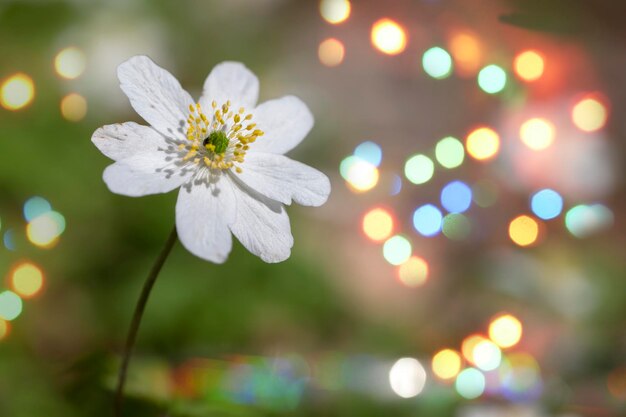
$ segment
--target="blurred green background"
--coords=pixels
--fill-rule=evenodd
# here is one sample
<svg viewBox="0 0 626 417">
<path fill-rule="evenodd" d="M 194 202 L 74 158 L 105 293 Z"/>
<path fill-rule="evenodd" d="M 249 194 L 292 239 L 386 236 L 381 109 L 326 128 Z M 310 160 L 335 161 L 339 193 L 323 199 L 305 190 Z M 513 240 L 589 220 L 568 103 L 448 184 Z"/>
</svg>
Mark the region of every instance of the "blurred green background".
<svg viewBox="0 0 626 417">
<path fill-rule="evenodd" d="M 626 254 L 624 248 L 624 121 L 624 33 L 618 17 L 626 11 L 620 1 L 358 1 L 235 0 L 223 1 L 3 1 L 0 5 L 0 274 L 0 417 L 111 415 L 112 391 L 124 339 L 143 280 L 173 225 L 176 193 L 133 199 L 109 193 L 100 176 L 109 162 L 91 143 L 91 133 L 101 125 L 132 120 L 142 123 L 117 85 L 115 66 L 136 54 L 145 54 L 173 73 L 193 96 L 199 96 L 204 79 L 214 65 L 225 60 L 241 60 L 261 78 L 261 101 L 289 94 L 299 95 L 311 108 L 317 120 L 313 131 L 292 156 L 327 173 L 334 187 L 330 201 L 320 209 L 289 207 L 295 244 L 290 260 L 277 265 L 266 265 L 237 244 L 226 265 L 204 263 L 177 245 L 158 279 L 143 320 L 127 386 L 126 415 L 141 416 L 614 416 L 626 414 Z M 497 133 L 499 147 L 492 150 L 483 135 L 473 147 L 470 136 L 485 125 Z M 545 188 L 555 190 L 564 207 L 551 200 L 536 208 L 531 197 Z M 445 218 L 415 220 L 414 210 L 429 203 Z M 463 194 L 442 195 L 445 186 L 456 179 L 470 192 L 466 208 Z M 545 123 L 525 136 L 519 127 L 534 117 Z M 450 135 L 462 146 L 445 151 L 436 144 Z M 520 65 L 518 57 L 529 49 L 541 60 Z M 406 161 L 421 153 L 431 162 L 411 167 Z M 502 315 L 514 318 L 498 330 L 489 324 Z M 471 336 L 481 335 L 481 348 L 467 347 Z M 363 222 L 375 208 L 383 216 Z M 517 228 L 512 220 L 522 215 L 528 220 Z M 444 348 L 454 351 L 433 361 Z M 495 73 L 479 71 L 496 64 Z M 401 237 L 386 245 L 392 233 Z"/>
</svg>

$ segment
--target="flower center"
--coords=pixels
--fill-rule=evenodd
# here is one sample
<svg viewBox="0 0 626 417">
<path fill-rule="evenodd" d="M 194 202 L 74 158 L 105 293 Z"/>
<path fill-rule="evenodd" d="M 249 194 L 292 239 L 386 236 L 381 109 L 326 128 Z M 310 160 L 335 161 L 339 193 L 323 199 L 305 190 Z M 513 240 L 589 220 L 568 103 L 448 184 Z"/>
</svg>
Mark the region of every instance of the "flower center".
<svg viewBox="0 0 626 417">
<path fill-rule="evenodd" d="M 251 121 L 254 116 L 250 113 L 246 114 L 245 110 L 242 106 L 237 112 L 232 111 L 230 100 L 219 107 L 214 100 L 211 105 L 213 112 L 210 117 L 206 116 L 199 103 L 189 106 L 190 113 L 187 122 L 186 142 L 179 145 L 181 151 L 187 150 L 186 154 L 182 157 L 183 161 L 191 160 L 198 165 L 203 162 L 206 167 L 213 170 L 224 170 L 233 168 L 239 173 L 243 171 L 239 165 L 243 163 L 245 155 L 251 143 L 255 142 L 264 132 L 256 127 L 256 123 Z"/>
<path fill-rule="evenodd" d="M 227 150 L 229 143 L 229 139 L 223 131 L 212 131 L 208 137 L 204 139 L 203 144 L 206 148 L 208 145 L 212 145 L 213 152 L 217 154 L 223 154 Z"/>
</svg>

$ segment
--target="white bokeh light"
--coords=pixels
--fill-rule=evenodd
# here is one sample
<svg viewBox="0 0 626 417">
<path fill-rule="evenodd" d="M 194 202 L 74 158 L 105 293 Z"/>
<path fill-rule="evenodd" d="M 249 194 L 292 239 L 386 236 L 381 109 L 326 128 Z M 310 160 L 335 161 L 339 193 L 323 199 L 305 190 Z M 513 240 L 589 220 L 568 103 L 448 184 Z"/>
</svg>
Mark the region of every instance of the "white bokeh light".
<svg viewBox="0 0 626 417">
<path fill-rule="evenodd" d="M 392 390 L 399 396 L 403 398 L 409 398 L 414 397 L 420 394 L 424 388 L 426 381 L 426 373 L 424 368 L 417 359 L 411 358 L 402 358 L 394 363 L 389 373 L 389 380 Z"/>
</svg>

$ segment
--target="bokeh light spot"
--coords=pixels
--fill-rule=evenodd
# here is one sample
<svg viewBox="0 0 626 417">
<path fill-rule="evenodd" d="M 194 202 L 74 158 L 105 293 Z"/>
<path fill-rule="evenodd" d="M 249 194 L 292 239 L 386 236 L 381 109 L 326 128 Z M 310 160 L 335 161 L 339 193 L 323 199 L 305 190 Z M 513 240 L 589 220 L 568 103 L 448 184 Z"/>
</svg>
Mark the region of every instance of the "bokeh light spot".
<svg viewBox="0 0 626 417">
<path fill-rule="evenodd" d="M 48 212 L 52 210 L 50 203 L 45 199 L 41 197 L 36 196 L 31 198 L 26 201 L 23 208 L 23 212 L 25 220 L 30 221 L 39 216 Z"/>
<path fill-rule="evenodd" d="M 0 340 L 2 340 L 7 337 L 10 331 L 10 323 L 4 319 L 0 318 Z"/>
<path fill-rule="evenodd" d="M 14 291 L 20 296 L 24 298 L 31 298 L 37 295 L 41 290 L 43 286 L 44 278 L 43 274 L 40 268 L 29 262 L 24 262 L 16 267 L 11 274 L 11 284 Z"/>
<path fill-rule="evenodd" d="M 472 199 L 472 190 L 468 185 L 460 181 L 453 181 L 444 186 L 441 192 L 441 203 L 444 209 L 451 213 L 462 213 L 469 209 Z"/>
<path fill-rule="evenodd" d="M 586 132 L 591 132 L 599 130 L 605 126 L 608 116 L 608 111 L 606 107 L 602 102 L 595 98 L 590 97 L 581 100 L 575 104 L 572 110 L 572 120 L 579 129 Z"/>
<path fill-rule="evenodd" d="M 29 241 L 37 246 L 44 248 L 52 248 L 57 242 L 59 237 L 65 229 L 65 219 L 59 212 L 51 211 L 35 218 L 27 224 L 26 233 Z"/>
<path fill-rule="evenodd" d="M 383 18 L 373 24 L 371 32 L 371 41 L 373 46 L 380 51 L 389 55 L 395 55 L 399 54 L 405 50 L 407 42 L 406 30 L 396 22 L 387 18 Z"/>
<path fill-rule="evenodd" d="M 452 240 L 463 240 L 469 237 L 471 230 L 471 224 L 469 220 L 465 215 L 458 213 L 449 213 L 443 218 L 442 223 L 442 231 L 444 235 L 448 238 Z"/>
<path fill-rule="evenodd" d="M 495 318 L 491 322 L 489 326 L 489 336 L 492 341 L 502 348 L 509 348 L 518 344 L 522 336 L 522 323 L 512 315 L 506 314 Z"/>
<path fill-rule="evenodd" d="M 380 208 L 376 208 L 367 212 L 364 216 L 362 222 L 362 228 L 366 236 L 373 241 L 382 241 L 387 239 L 393 233 L 394 223 L 393 217 L 387 210 Z"/>
<path fill-rule="evenodd" d="M 459 353 L 451 349 L 444 349 L 434 354 L 432 361 L 432 369 L 434 374 L 439 378 L 443 380 L 448 380 L 456 377 L 460 372 L 462 364 L 462 359 Z"/>
<path fill-rule="evenodd" d="M 528 50 L 520 53 L 514 58 L 514 69 L 519 78 L 526 81 L 534 81 L 538 79 L 543 75 L 545 66 L 544 58 L 539 52 L 532 50 Z"/>
<path fill-rule="evenodd" d="M 393 265 L 400 265 L 406 262 L 410 258 L 412 251 L 412 247 L 410 242 L 404 237 L 399 235 L 395 235 L 386 241 L 383 246 L 383 255 L 386 261 Z"/>
<path fill-rule="evenodd" d="M 493 130 L 487 127 L 479 127 L 468 134 L 466 141 L 466 148 L 468 153 L 474 158 L 478 160 L 488 160 L 496 156 L 500 147 L 500 139 L 498 134 Z"/>
<path fill-rule="evenodd" d="M 76 93 L 72 93 L 67 95 L 61 100 L 60 107 L 62 116 L 68 121 L 77 122 L 83 119 L 87 112 L 87 103 L 84 97 Z"/>
<path fill-rule="evenodd" d="M 609 373 L 607 380 L 607 387 L 609 392 L 617 399 L 622 400 L 626 400 L 626 368 L 618 368 Z M 0 325 L 0 339 L 2 338 L 1 336 L 2 330 Z"/>
<path fill-rule="evenodd" d="M 54 64 L 57 74 L 66 79 L 74 79 L 79 77 L 85 70 L 86 62 L 85 54 L 79 49 L 75 47 L 69 47 L 60 51 L 55 58 Z"/>
<path fill-rule="evenodd" d="M 448 77 L 452 71 L 452 59 L 449 53 L 445 50 L 439 47 L 434 47 L 429 49 L 423 54 L 422 61 L 423 69 L 427 74 L 436 79 L 443 79 Z"/>
<path fill-rule="evenodd" d="M 377 144 L 371 141 L 367 141 L 360 144 L 355 148 L 354 155 L 368 162 L 377 167 L 381 164 L 382 160 L 382 151 L 381 147 Z"/>
<path fill-rule="evenodd" d="M 21 73 L 17 73 L 6 79 L 0 87 L 0 105 L 6 109 L 14 111 L 22 109 L 32 102 L 35 92 L 35 87 L 32 79 L 28 75 Z"/>
<path fill-rule="evenodd" d="M 441 212 L 438 208 L 431 204 L 427 204 L 416 209 L 413 215 L 413 224 L 417 232 L 424 236 L 429 237 L 437 235 L 441 230 L 443 217 Z"/>
<path fill-rule="evenodd" d="M 561 214 L 563 207 L 563 198 L 555 191 L 551 189 L 543 189 L 534 194 L 531 198 L 531 209 L 536 216 L 542 219 L 547 220 L 555 218 Z"/>
<path fill-rule="evenodd" d="M 414 184 L 422 184 L 428 182 L 432 177 L 434 173 L 434 162 L 428 157 L 422 154 L 418 154 L 412 156 L 406 161 L 404 171 L 406 178 Z"/>
<path fill-rule="evenodd" d="M 537 221 L 531 217 L 526 215 L 520 215 L 511 221 L 509 225 L 509 236 L 513 242 L 520 246 L 529 246 L 536 242 L 539 236 L 539 225 Z"/>
<path fill-rule="evenodd" d="M 351 11 L 351 3 L 347 0 L 320 0 L 320 13 L 323 19 L 329 23 L 334 24 L 338 24 L 343 22 L 349 18 Z"/>
<path fill-rule="evenodd" d="M 482 48 L 476 36 L 468 33 L 458 33 L 451 38 L 449 47 L 452 55 L 455 60 L 457 70 L 461 72 L 461 75 L 470 75 L 475 73 L 479 69 L 482 56 Z"/>
<path fill-rule="evenodd" d="M 541 150 L 545 149 L 551 145 L 555 138 L 555 127 L 549 120 L 541 118 L 532 118 L 523 123 L 520 128 L 520 137 L 523 143 L 531 149 L 534 150 Z"/>
<path fill-rule="evenodd" d="M 463 145 L 459 140 L 453 137 L 447 137 L 442 139 L 437 143 L 435 151 L 436 158 L 440 165 L 448 169 L 456 168 L 462 164 L 464 160 L 465 152 Z"/>
<path fill-rule="evenodd" d="M 480 207 L 485 208 L 493 205 L 497 201 L 498 193 L 498 188 L 496 183 L 490 180 L 485 179 L 479 181 L 474 184 L 472 188 L 473 194 L 473 199 L 476 204 Z"/>
<path fill-rule="evenodd" d="M 480 88 L 487 93 L 491 94 L 495 94 L 501 92 L 505 88 L 507 81 L 507 76 L 505 71 L 500 67 L 496 65 L 488 65 L 481 70 L 478 75 L 478 83 Z"/>
<path fill-rule="evenodd" d="M 483 340 L 475 345 L 472 354 L 474 364 L 480 369 L 484 371 L 490 371 L 495 369 L 501 364 L 502 356 L 500 348 L 490 340 Z"/>
<path fill-rule="evenodd" d="M 328 38 L 320 43 L 318 50 L 318 55 L 320 62 L 324 65 L 328 67 L 334 67 L 339 65 L 343 62 L 345 55 L 345 48 L 342 42 L 334 38 Z"/>
<path fill-rule="evenodd" d="M 565 223 L 566 227 L 571 234 L 579 238 L 587 237 L 599 231 L 608 227 L 613 224 L 614 218 L 613 212 L 607 207 L 601 204 L 595 204 L 591 205 L 578 205 L 567 211 L 565 218 Z"/>
<path fill-rule="evenodd" d="M 403 398 L 411 398 L 420 394 L 425 386 L 426 380 L 426 373 L 422 365 L 417 359 L 411 358 L 402 358 L 394 363 L 389 373 L 389 382 L 392 389 L 397 395 Z"/>
<path fill-rule="evenodd" d="M 528 354 L 524 353 L 513 353 L 508 355 L 501 365 L 499 372 L 501 391 L 505 398 L 515 401 L 519 401 L 535 399 L 539 397 L 541 393 L 541 379 L 539 366 L 534 358 Z"/>
<path fill-rule="evenodd" d="M 473 334 L 466 337 L 463 341 L 461 347 L 461 351 L 464 358 L 472 364 L 474 360 L 473 352 L 474 348 L 481 342 L 488 340 L 487 338 L 478 334 Z"/>
<path fill-rule="evenodd" d="M 352 190 L 356 192 L 362 192 L 369 191 L 377 185 L 379 178 L 379 171 L 374 165 L 355 156 L 349 156 L 342 161 L 340 165 L 340 172 Z"/>
<path fill-rule="evenodd" d="M 11 291 L 7 290 L 0 294 L 0 319 L 11 321 L 18 317 L 22 311 L 22 299 L 18 295 Z"/>
<path fill-rule="evenodd" d="M 419 256 L 411 256 L 409 259 L 398 267 L 398 277 L 399 281 L 408 287 L 417 287 L 423 285 L 426 281 L 428 277 L 429 267 L 427 262 Z"/>
<path fill-rule="evenodd" d="M 484 375 L 478 370 L 474 368 L 467 368 L 458 374 L 455 384 L 455 388 L 459 395 L 466 399 L 474 399 L 480 397 L 483 393 L 485 389 L 486 383 Z"/>
</svg>

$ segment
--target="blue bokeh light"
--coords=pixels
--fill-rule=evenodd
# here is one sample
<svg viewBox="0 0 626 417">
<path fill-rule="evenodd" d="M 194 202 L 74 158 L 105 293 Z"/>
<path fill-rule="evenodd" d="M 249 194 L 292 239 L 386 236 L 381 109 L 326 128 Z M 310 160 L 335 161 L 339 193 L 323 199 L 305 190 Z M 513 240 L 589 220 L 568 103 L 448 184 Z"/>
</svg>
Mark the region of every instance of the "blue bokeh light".
<svg viewBox="0 0 626 417">
<path fill-rule="evenodd" d="M 432 204 L 426 204 L 415 210 L 413 217 L 413 224 L 418 233 L 424 236 L 429 237 L 437 235 L 441 230 L 443 216 L 440 210 Z"/>
<path fill-rule="evenodd" d="M 563 207 L 563 200 L 560 194 L 553 190 L 549 189 L 543 189 L 533 195 L 531 199 L 531 208 L 534 214 L 540 218 L 546 220 L 553 219 L 561 214 Z"/>
<path fill-rule="evenodd" d="M 397 195 L 401 192 L 402 188 L 402 178 L 398 175 L 394 175 L 392 181 L 391 189 L 390 191 L 390 195 L 393 196 Z"/>
<path fill-rule="evenodd" d="M 50 203 L 45 199 L 41 197 L 36 196 L 32 197 L 25 202 L 23 209 L 23 214 L 26 221 L 31 221 L 37 217 L 48 212 L 52 210 Z"/>
<path fill-rule="evenodd" d="M 355 156 L 364 160 L 368 162 L 377 167 L 379 166 L 382 160 L 382 151 L 381 147 L 377 144 L 371 141 L 367 141 L 360 144 L 355 148 L 354 153 Z"/>
<path fill-rule="evenodd" d="M 469 209 L 472 199 L 472 190 L 468 185 L 460 181 L 452 181 L 443 188 L 441 192 L 441 204 L 449 213 L 462 213 Z"/>
</svg>

